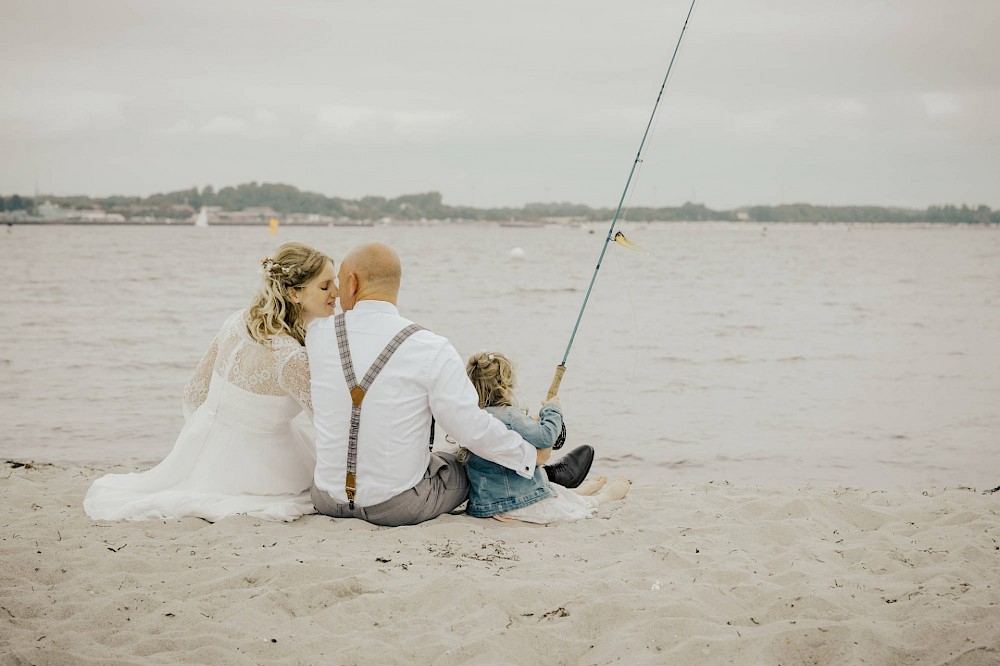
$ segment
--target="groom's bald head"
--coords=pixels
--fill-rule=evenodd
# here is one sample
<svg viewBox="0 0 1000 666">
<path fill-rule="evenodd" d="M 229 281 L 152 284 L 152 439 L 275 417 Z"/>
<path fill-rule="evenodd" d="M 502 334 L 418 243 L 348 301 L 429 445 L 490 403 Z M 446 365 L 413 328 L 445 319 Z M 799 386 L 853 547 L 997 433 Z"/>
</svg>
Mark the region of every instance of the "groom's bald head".
<svg viewBox="0 0 1000 666">
<path fill-rule="evenodd" d="M 338 277 L 341 305 L 344 311 L 350 311 L 359 300 L 381 300 L 396 304 L 401 280 L 401 264 L 398 256 L 392 248 L 382 243 L 372 242 L 355 247 L 345 256 L 341 264 Z"/>
</svg>

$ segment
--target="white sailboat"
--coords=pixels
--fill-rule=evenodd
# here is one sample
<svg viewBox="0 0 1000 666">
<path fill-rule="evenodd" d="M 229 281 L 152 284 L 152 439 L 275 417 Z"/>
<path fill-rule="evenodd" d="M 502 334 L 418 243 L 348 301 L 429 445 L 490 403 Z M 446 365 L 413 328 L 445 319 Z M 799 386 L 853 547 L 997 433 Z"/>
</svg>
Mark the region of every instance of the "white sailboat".
<svg viewBox="0 0 1000 666">
<path fill-rule="evenodd" d="M 198 215 L 195 222 L 195 227 L 208 227 L 208 214 L 207 207 L 202 206 Z"/>
</svg>

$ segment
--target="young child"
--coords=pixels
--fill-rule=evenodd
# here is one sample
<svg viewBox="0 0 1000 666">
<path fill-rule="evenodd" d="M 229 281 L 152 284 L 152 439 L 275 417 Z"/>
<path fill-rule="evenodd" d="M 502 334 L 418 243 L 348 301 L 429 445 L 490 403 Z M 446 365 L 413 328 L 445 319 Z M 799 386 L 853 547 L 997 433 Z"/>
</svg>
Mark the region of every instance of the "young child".
<svg viewBox="0 0 1000 666">
<path fill-rule="evenodd" d="M 575 492 L 548 481 L 541 467 L 536 467 L 533 479 L 525 479 L 514 472 L 462 449 L 459 459 L 465 463 L 471 487 L 467 511 L 472 516 L 538 523 L 572 520 L 590 516 L 599 504 L 624 499 L 632 482 L 621 476 L 608 486 L 606 477 L 585 481 Z M 510 360 L 501 353 L 484 352 L 471 356 L 467 364 L 467 372 L 479 396 L 481 406 L 537 448 L 551 448 L 562 430 L 563 418 L 558 398 L 544 401 L 537 421 L 513 406 L 514 372 Z"/>
</svg>

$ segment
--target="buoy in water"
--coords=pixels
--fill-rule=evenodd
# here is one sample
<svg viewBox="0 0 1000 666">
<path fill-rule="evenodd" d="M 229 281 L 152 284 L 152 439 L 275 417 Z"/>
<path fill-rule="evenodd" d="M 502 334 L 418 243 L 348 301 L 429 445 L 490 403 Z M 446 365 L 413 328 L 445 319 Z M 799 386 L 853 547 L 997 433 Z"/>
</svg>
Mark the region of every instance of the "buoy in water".
<svg viewBox="0 0 1000 666">
<path fill-rule="evenodd" d="M 525 251 L 521 247 L 516 247 L 511 249 L 509 253 L 510 258 L 515 259 L 524 259 L 526 255 Z"/>
</svg>

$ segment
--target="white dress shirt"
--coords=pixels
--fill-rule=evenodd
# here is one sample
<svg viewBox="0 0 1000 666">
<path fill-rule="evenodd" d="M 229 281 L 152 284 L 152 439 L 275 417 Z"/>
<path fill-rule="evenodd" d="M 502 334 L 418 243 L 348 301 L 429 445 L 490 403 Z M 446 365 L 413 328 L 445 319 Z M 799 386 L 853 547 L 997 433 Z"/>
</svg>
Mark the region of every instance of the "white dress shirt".
<svg viewBox="0 0 1000 666">
<path fill-rule="evenodd" d="M 363 507 L 378 504 L 414 487 L 423 477 L 430 463 L 429 443 L 432 413 L 443 430 L 476 454 L 512 470 L 527 479 L 533 476 L 537 450 L 478 405 L 478 396 L 465 371 L 465 365 L 448 340 L 424 329 L 413 334 L 400 346 L 373 383 L 363 401 L 358 435 L 356 504 Z M 340 503 L 347 503 L 345 484 L 350 419 L 352 403 L 342 368 L 333 317 L 314 320 L 307 330 L 306 347 L 309 360 L 316 441 L 315 485 Z M 412 322 L 400 316 L 396 306 L 384 301 L 362 300 L 346 313 L 345 320 L 355 375 L 359 381 L 394 335 Z"/>
</svg>

